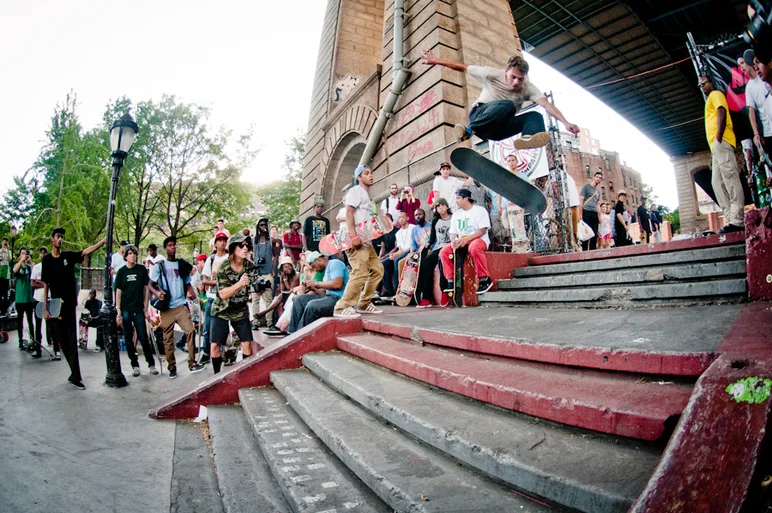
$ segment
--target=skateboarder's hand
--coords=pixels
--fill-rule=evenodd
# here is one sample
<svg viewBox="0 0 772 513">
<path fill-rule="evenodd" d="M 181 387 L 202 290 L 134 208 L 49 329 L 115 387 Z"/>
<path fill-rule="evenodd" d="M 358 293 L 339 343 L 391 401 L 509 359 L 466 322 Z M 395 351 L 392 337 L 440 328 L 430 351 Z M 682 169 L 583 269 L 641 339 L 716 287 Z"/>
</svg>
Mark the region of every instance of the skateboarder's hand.
<svg viewBox="0 0 772 513">
<path fill-rule="evenodd" d="M 566 129 L 574 135 L 579 135 L 580 130 L 578 126 L 576 124 L 570 123 L 566 125 Z"/>
<path fill-rule="evenodd" d="M 119 311 L 119 313 L 116 316 L 116 324 L 119 328 L 122 324 L 122 316 Z"/>
<path fill-rule="evenodd" d="M 451 245 L 453 249 L 457 249 L 460 245 L 461 241 L 461 239 L 456 239 L 451 241 Z"/>
<path fill-rule="evenodd" d="M 436 64 L 437 59 L 436 57 L 430 49 L 422 54 L 422 63 L 428 65 L 432 65 Z"/>
<path fill-rule="evenodd" d="M 45 310 L 44 311 L 44 319 L 47 320 L 51 319 L 51 317 L 47 309 Z"/>
<path fill-rule="evenodd" d="M 353 248 L 357 249 L 361 248 L 363 244 L 362 239 L 358 236 L 356 236 L 351 239 L 351 244 Z"/>
</svg>

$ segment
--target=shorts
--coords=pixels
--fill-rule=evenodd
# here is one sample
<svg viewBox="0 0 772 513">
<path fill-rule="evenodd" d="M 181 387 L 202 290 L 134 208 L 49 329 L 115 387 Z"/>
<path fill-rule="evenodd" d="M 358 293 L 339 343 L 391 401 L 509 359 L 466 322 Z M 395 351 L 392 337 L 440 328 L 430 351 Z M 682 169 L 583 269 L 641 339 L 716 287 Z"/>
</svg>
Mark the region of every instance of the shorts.
<svg viewBox="0 0 772 513">
<path fill-rule="evenodd" d="M 606 234 L 601 234 L 597 237 L 600 239 L 609 240 L 613 239 L 613 234 L 610 232 Z"/>
<path fill-rule="evenodd" d="M 210 342 L 221 346 L 225 346 L 230 331 L 229 322 L 232 326 L 238 337 L 240 342 L 250 342 L 254 339 L 251 329 L 251 323 L 248 317 L 240 320 L 230 321 L 212 315 L 210 327 Z"/>
</svg>

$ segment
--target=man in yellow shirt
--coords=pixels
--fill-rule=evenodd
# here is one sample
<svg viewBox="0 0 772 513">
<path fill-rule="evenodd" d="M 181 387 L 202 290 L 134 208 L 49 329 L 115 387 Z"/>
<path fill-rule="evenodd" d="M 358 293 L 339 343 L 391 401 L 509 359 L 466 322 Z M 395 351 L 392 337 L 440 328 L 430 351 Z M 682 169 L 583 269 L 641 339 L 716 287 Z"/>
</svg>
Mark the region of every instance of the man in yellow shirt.
<svg viewBox="0 0 772 513">
<path fill-rule="evenodd" d="M 744 195 L 739 176 L 735 155 L 736 140 L 730 115 L 725 95 L 714 89 L 714 85 L 708 77 L 700 75 L 698 85 L 707 97 L 705 109 L 705 125 L 707 138 L 712 152 L 712 186 L 717 200 L 726 217 L 728 224 L 721 229 L 721 233 L 744 231 L 743 210 Z"/>
</svg>

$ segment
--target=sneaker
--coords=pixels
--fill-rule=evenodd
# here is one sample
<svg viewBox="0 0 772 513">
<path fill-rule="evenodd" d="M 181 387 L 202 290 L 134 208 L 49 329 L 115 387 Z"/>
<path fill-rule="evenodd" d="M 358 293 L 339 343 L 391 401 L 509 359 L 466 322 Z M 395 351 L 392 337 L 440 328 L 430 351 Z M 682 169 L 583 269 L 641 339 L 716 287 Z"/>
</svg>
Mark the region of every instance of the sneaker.
<svg viewBox="0 0 772 513">
<path fill-rule="evenodd" d="M 200 356 L 199 364 L 202 365 L 209 363 L 211 360 L 210 355 L 206 353 L 202 353 L 201 358 Z"/>
<path fill-rule="evenodd" d="M 453 280 L 447 280 L 447 284 L 445 288 L 442 291 L 446 293 L 455 291 L 454 290 L 454 285 Z"/>
<path fill-rule="evenodd" d="M 273 327 L 264 331 L 263 333 L 268 336 L 282 336 L 286 335 L 286 333 L 279 329 L 275 327 Z"/>
<path fill-rule="evenodd" d="M 358 318 L 362 316 L 352 307 L 348 307 L 339 312 L 337 311 L 334 312 L 333 317 L 340 318 Z"/>
<path fill-rule="evenodd" d="M 155 366 L 155 365 L 149 367 L 149 372 L 153 375 L 158 375 L 159 373 L 159 372 Z"/>
<path fill-rule="evenodd" d="M 540 132 L 529 136 L 525 135 L 514 141 L 515 148 L 519 150 L 527 149 L 540 148 L 546 146 L 550 141 L 550 135 L 546 132 Z"/>
<path fill-rule="evenodd" d="M 259 331 L 259 325 L 255 323 L 251 325 L 251 330 L 254 331 Z"/>
<path fill-rule="evenodd" d="M 441 296 L 439 307 L 444 308 L 448 306 L 450 302 L 447 294 L 444 292 Z"/>
<path fill-rule="evenodd" d="M 458 141 L 461 142 L 467 140 L 472 137 L 472 132 L 470 128 L 462 124 L 456 124 L 454 127 L 454 133 Z"/>
<path fill-rule="evenodd" d="M 62 358 L 61 357 L 60 353 L 56 352 L 51 358 L 52 360 L 57 361 L 61 361 Z"/>
<path fill-rule="evenodd" d="M 170 379 L 175 379 L 177 378 L 177 374 L 176 370 L 172 370 L 174 371 L 170 371 L 169 376 Z"/>
<path fill-rule="evenodd" d="M 191 366 L 190 365 L 189 369 L 191 373 L 196 373 L 205 370 L 205 366 L 199 364 L 195 364 Z"/>
<path fill-rule="evenodd" d="M 376 308 L 371 302 L 366 308 L 362 309 L 356 308 L 356 312 L 360 313 L 369 314 L 382 314 L 383 310 Z"/>
<path fill-rule="evenodd" d="M 720 229 L 718 233 L 722 234 L 727 233 L 745 231 L 745 228 L 743 227 L 731 224 L 728 224 L 724 226 L 724 227 Z"/>
<path fill-rule="evenodd" d="M 42 358 L 42 353 L 35 353 L 31 355 L 32 360 L 33 359 L 38 359 Z"/>
<path fill-rule="evenodd" d="M 68 380 L 69 383 L 80 390 L 85 390 L 86 388 L 84 384 L 80 381 L 72 381 Z"/>
<path fill-rule="evenodd" d="M 138 366 L 134 366 L 133 368 L 132 366 L 132 374 L 135 378 L 136 377 L 140 376 L 140 369 Z"/>
<path fill-rule="evenodd" d="M 432 303 L 428 300 L 426 299 L 422 299 L 416 307 L 420 309 L 429 308 L 433 307 L 432 306 Z"/>
<path fill-rule="evenodd" d="M 181 351 L 185 353 L 189 352 L 188 351 L 187 349 L 183 344 L 182 346 L 178 345 L 175 347 Z"/>
<path fill-rule="evenodd" d="M 96 353 L 99 353 L 104 351 L 104 348 L 100 347 L 96 347 L 93 351 Z"/>
<path fill-rule="evenodd" d="M 477 291 L 477 294 L 481 294 L 487 292 L 492 288 L 493 284 L 491 278 L 486 276 L 479 279 L 479 283 Z"/>
</svg>

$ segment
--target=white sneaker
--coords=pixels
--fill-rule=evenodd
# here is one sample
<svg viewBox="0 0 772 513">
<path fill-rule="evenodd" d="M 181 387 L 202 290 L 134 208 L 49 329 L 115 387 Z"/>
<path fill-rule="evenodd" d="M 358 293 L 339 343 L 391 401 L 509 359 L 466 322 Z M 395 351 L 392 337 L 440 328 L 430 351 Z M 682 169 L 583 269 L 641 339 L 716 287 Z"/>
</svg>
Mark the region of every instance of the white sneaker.
<svg viewBox="0 0 772 513">
<path fill-rule="evenodd" d="M 158 375 L 159 373 L 159 372 L 155 366 L 150 366 L 149 368 L 149 372 L 153 375 Z"/>
<path fill-rule="evenodd" d="M 136 377 L 140 375 L 140 368 L 138 367 L 132 367 L 132 374 L 135 378 Z"/>
<path fill-rule="evenodd" d="M 376 308 L 371 302 L 366 308 L 362 309 L 357 308 L 356 311 L 357 312 L 361 314 L 382 314 L 383 310 Z"/>
<path fill-rule="evenodd" d="M 334 312 L 333 317 L 340 318 L 358 318 L 362 316 L 352 307 L 348 307 L 343 310 L 339 312 Z"/>
</svg>

